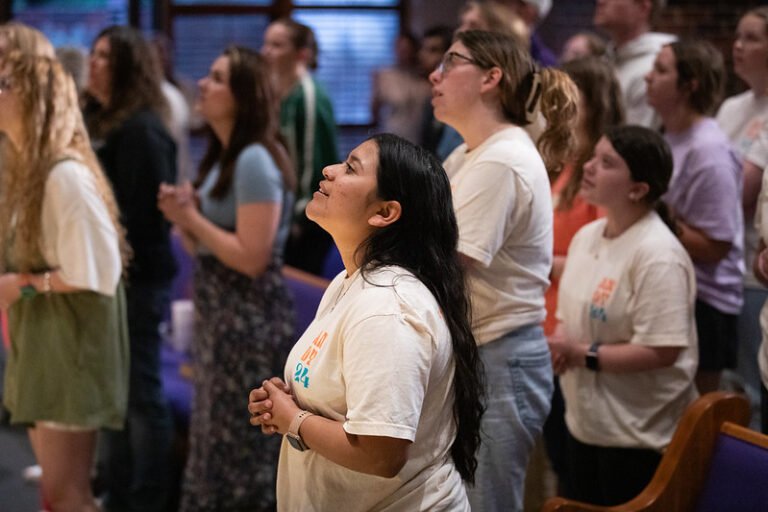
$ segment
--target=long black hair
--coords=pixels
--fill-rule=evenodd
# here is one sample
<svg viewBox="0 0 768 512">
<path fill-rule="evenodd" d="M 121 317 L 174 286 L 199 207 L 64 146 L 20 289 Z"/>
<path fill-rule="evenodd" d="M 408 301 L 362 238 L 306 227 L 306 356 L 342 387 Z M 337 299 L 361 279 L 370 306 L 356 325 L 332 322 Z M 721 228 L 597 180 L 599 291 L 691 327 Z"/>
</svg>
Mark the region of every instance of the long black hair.
<svg viewBox="0 0 768 512">
<path fill-rule="evenodd" d="M 134 27 L 114 25 L 104 29 L 94 39 L 94 48 L 99 39 L 106 38 L 110 44 L 109 71 L 111 87 L 109 105 L 98 105 L 98 101 L 89 93 L 85 92 L 85 103 L 86 121 L 89 133 L 98 138 L 104 137 L 138 110 L 148 109 L 157 114 L 167 127 L 170 119 L 170 109 L 161 88 L 161 77 L 158 73 L 151 57 L 151 48 L 140 31 Z"/>
<path fill-rule="evenodd" d="M 463 480 L 474 484 L 474 474 L 477 466 L 476 451 L 480 443 L 480 420 L 484 410 L 483 377 L 478 349 L 470 325 L 471 310 L 464 272 L 459 260 L 457 249 L 459 231 L 453 208 L 450 185 L 446 173 L 437 159 L 427 151 L 395 135 L 381 134 L 369 138 L 378 145 L 379 159 L 377 174 L 378 195 L 382 200 L 398 200 L 402 209 L 400 218 L 394 223 L 375 232 L 361 245 L 362 257 L 361 272 L 388 265 L 397 265 L 410 271 L 431 291 L 441 309 L 451 335 L 455 363 L 453 416 L 457 426 L 457 435 L 451 448 L 451 456 Z"/>
</svg>

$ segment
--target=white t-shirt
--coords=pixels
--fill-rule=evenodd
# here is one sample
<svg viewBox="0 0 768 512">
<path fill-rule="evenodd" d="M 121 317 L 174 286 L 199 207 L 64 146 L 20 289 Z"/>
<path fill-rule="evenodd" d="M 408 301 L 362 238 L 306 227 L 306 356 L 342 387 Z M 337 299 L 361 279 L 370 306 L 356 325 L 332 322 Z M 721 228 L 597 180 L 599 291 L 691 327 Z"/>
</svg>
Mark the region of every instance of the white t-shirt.
<svg viewBox="0 0 768 512">
<path fill-rule="evenodd" d="M 760 136 L 766 127 L 768 119 L 768 96 L 757 97 L 752 91 L 748 91 L 729 98 L 721 105 L 716 117 L 718 123 L 731 142 L 739 158 L 753 162 L 760 167 L 764 167 L 764 162 L 768 162 L 768 155 L 763 155 L 768 147 L 759 143 Z M 744 247 L 745 267 L 744 282 L 747 287 L 754 288 L 763 288 L 753 275 L 751 263 L 754 258 L 759 236 L 750 218 L 744 221 Z"/>
<path fill-rule="evenodd" d="M 59 271 L 60 279 L 70 286 L 93 291 L 113 297 L 122 272 L 122 267 L 118 236 L 105 204 L 99 195 L 93 176 L 85 165 L 70 159 L 57 163 L 51 171 L 46 182 L 42 210 L 42 254 L 48 265 Z"/>
<path fill-rule="evenodd" d="M 557 314 L 567 337 L 588 344 L 598 341 L 604 344 L 626 343 L 659 347 L 684 347 L 674 365 L 656 370 L 626 373 L 595 372 L 584 368 L 570 369 L 559 378 L 566 405 L 566 423 L 573 436 L 582 442 L 596 446 L 662 449 L 668 444 L 685 409 L 696 397 L 693 379 L 697 366 L 698 354 L 694 315 L 694 305 L 696 294 L 694 269 L 686 251 L 654 211 L 650 212 L 618 237 L 610 240 L 603 236 L 607 219 L 600 219 L 585 226 L 576 235 L 571 243 L 559 289 Z"/>
<path fill-rule="evenodd" d="M 768 218 L 768 173 L 763 173 L 762 186 L 759 197 L 755 219 L 755 228 L 764 242 L 768 242 L 768 222 L 763 220 Z M 758 356 L 758 360 L 763 384 L 768 388 L 768 300 L 762 307 L 759 320 L 763 337 Z M 748 260 L 747 264 L 751 266 L 753 262 Z"/>
<path fill-rule="evenodd" d="M 548 285 L 552 259 L 552 229 L 553 217 L 549 181 L 544 164 L 533 142 L 522 128 L 512 126 L 494 134 L 469 153 L 464 143 L 455 149 L 444 163 L 453 190 L 453 202 L 460 232 L 459 251 L 477 262 L 468 269 L 473 319 L 473 331 L 478 344 L 482 345 L 523 326 L 541 323 L 546 316 L 544 295 Z"/>
<path fill-rule="evenodd" d="M 323 297 L 316 317 L 293 348 L 286 362 L 285 377 L 301 407 L 342 424 L 348 434 L 382 436 L 411 440 L 407 463 L 395 478 L 385 478 L 353 471 L 330 461 L 313 451 L 299 452 L 283 439 L 277 475 L 277 501 L 279 511 L 418 511 L 423 510 L 468 511 L 469 507 L 463 482 L 449 454 L 456 434 L 453 412 L 453 387 L 454 365 L 451 337 L 436 301 L 427 288 L 410 273 L 398 267 L 385 267 L 362 274 L 358 271 L 345 280 L 343 272 L 333 280 Z"/>
</svg>

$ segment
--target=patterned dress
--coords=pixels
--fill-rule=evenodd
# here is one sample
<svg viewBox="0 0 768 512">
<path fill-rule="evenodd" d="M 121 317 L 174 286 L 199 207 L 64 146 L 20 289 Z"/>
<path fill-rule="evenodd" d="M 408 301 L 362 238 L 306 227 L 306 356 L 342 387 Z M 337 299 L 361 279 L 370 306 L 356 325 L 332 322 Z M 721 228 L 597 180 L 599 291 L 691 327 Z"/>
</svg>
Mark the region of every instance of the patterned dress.
<svg viewBox="0 0 768 512">
<path fill-rule="evenodd" d="M 271 376 L 280 375 L 291 345 L 294 327 L 292 304 L 279 269 L 275 264 L 255 280 L 226 267 L 211 255 L 199 258 L 195 275 L 196 341 L 193 346 L 195 391 L 192 410 L 189 456 L 184 481 L 182 511 L 266 511 L 275 509 L 275 474 L 281 438 L 263 435 L 260 429 L 250 426 L 246 404 L 249 391 Z"/>
<path fill-rule="evenodd" d="M 283 189 L 279 172 L 263 146 L 251 145 L 237 159 L 231 193 L 226 198 L 212 199 L 207 192 L 217 180 L 218 166 L 214 169 L 200 189 L 201 212 L 223 229 L 235 230 L 237 205 L 279 199 L 283 202 L 280 226 L 274 244 L 272 263 L 255 279 L 228 267 L 211 254 L 198 254 L 194 278 L 195 336 L 192 351 L 194 366 L 194 392 L 189 431 L 190 443 L 182 490 L 181 511 L 188 512 L 270 511 L 275 509 L 275 479 L 280 443 L 280 436 L 267 436 L 248 422 L 247 399 L 249 392 L 270 377 L 282 375 L 285 361 L 293 343 L 294 327 L 293 305 L 281 272 L 282 252 L 290 220 L 293 195 Z"/>
</svg>

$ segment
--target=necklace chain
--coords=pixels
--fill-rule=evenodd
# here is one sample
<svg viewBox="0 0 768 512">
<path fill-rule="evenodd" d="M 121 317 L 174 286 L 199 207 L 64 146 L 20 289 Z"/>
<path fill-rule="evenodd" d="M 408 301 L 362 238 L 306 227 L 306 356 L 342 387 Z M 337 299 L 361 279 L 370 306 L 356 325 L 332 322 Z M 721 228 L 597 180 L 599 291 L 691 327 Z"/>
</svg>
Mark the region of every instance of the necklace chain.
<svg viewBox="0 0 768 512">
<path fill-rule="evenodd" d="M 332 306 L 331 311 L 333 311 L 339 303 L 351 288 L 354 283 L 359 275 L 359 271 L 352 277 L 347 277 L 340 290 Z M 348 286 L 343 286 L 346 284 Z"/>
</svg>

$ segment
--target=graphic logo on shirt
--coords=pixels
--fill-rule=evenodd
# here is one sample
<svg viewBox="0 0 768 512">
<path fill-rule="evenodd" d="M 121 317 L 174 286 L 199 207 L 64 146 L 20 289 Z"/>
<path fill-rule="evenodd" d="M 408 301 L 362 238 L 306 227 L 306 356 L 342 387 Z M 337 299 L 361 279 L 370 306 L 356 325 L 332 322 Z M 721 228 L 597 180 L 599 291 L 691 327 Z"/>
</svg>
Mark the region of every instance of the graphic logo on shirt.
<svg viewBox="0 0 768 512">
<path fill-rule="evenodd" d="M 605 305 L 615 289 L 616 281 L 609 278 L 603 278 L 598 285 L 596 289 L 593 293 L 590 305 L 590 318 L 606 322 L 607 318 L 605 310 Z"/>
<path fill-rule="evenodd" d="M 309 387 L 309 373 L 313 361 L 322 348 L 327 336 L 327 332 L 324 331 L 315 338 L 310 346 L 305 351 L 301 357 L 301 361 L 295 366 L 294 380 L 307 388 Z"/>
</svg>

